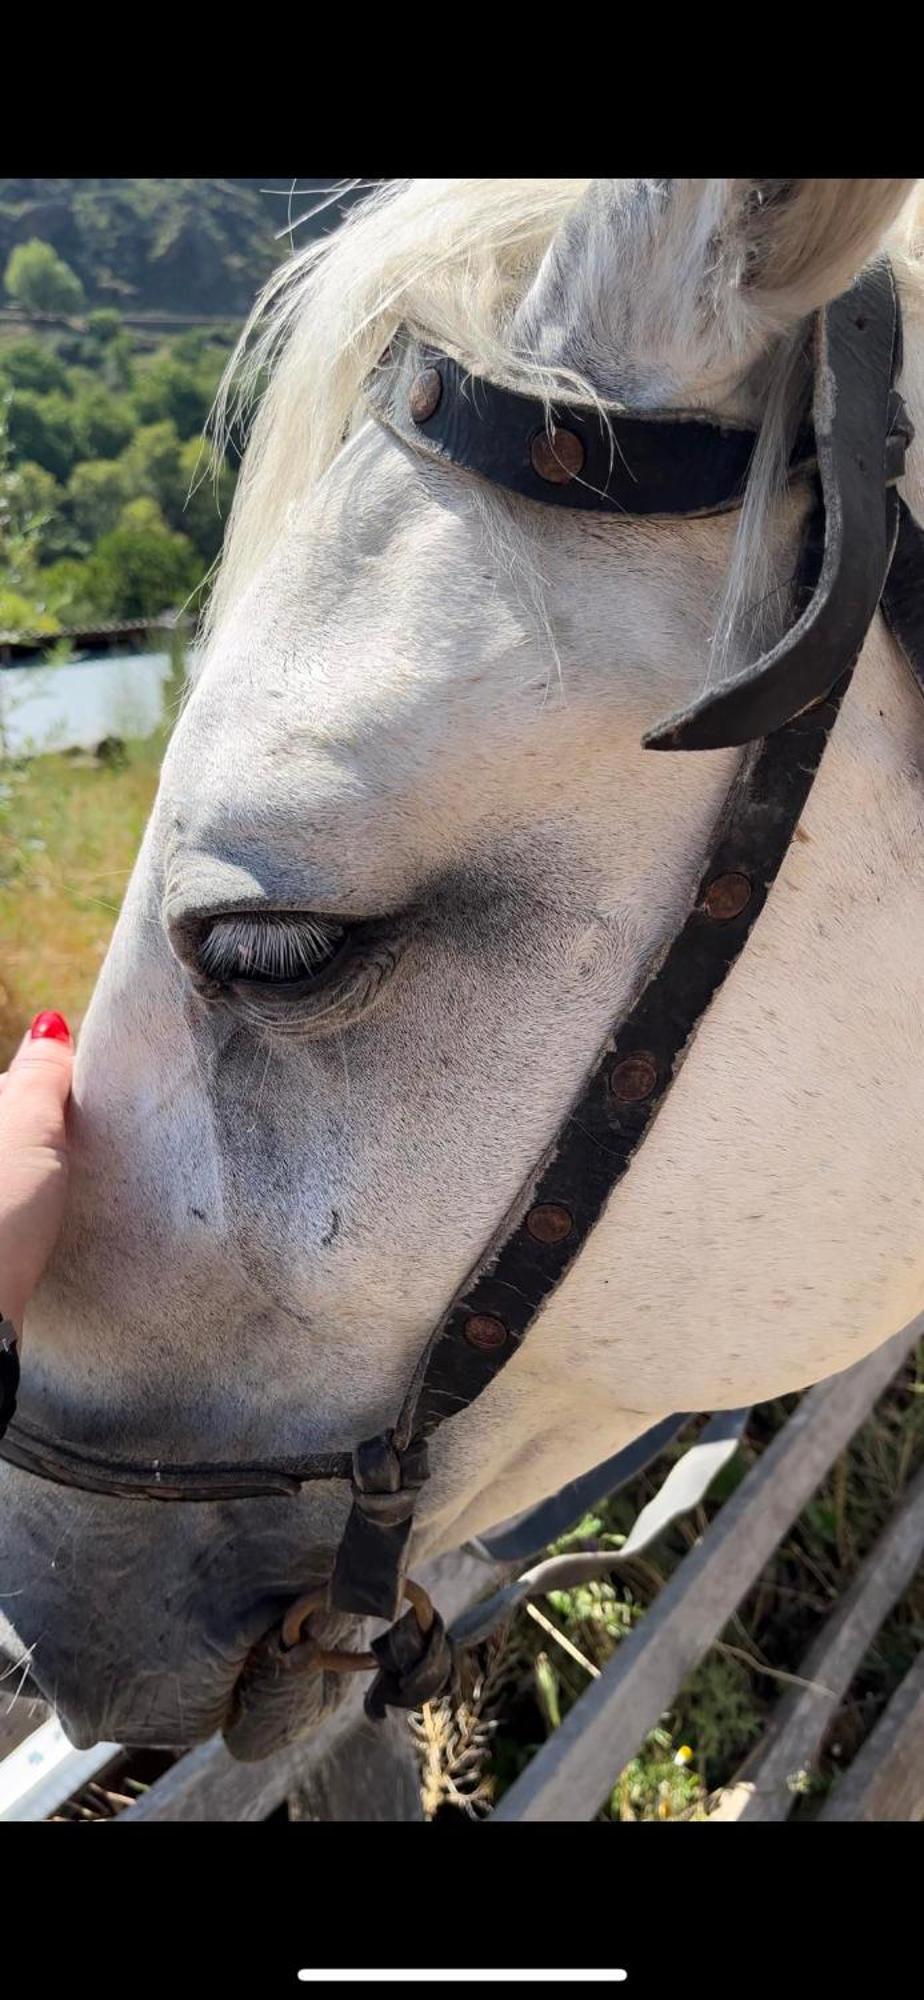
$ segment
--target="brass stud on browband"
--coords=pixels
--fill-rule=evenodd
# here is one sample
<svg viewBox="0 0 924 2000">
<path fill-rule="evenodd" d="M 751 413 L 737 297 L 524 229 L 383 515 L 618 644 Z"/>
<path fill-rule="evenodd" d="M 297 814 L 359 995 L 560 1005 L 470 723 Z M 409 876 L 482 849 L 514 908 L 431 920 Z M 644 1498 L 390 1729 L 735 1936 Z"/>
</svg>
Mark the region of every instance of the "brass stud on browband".
<svg viewBox="0 0 924 2000">
<path fill-rule="evenodd" d="M 658 1066 L 655 1057 L 644 1050 L 626 1056 L 617 1063 L 610 1073 L 609 1084 L 611 1093 L 617 1102 L 624 1104 L 639 1103 L 651 1095 L 658 1081 Z"/>
<path fill-rule="evenodd" d="M 530 449 L 530 458 L 534 471 L 546 482 L 562 485 L 568 483 L 581 472 L 585 461 L 585 450 L 580 438 L 573 431 L 557 426 L 550 432 L 539 433 L 533 440 Z"/>
<path fill-rule="evenodd" d="M 494 1315 L 482 1314 L 471 1314 L 466 1322 L 463 1335 L 469 1344 L 481 1350 L 488 1351 L 500 1348 L 507 1340 L 507 1329 L 502 1321 Z"/>
<path fill-rule="evenodd" d="M 409 393 L 408 405 L 411 417 L 416 424 L 421 425 L 430 419 L 435 413 L 441 400 L 443 387 L 442 376 L 437 368 L 429 367 L 420 371 L 413 381 Z"/>
<path fill-rule="evenodd" d="M 535 1206 L 526 1217 L 526 1230 L 537 1242 L 550 1245 L 559 1243 L 567 1237 L 573 1226 L 573 1218 L 570 1212 L 564 1205 L 557 1203 L 543 1203 Z"/>
<path fill-rule="evenodd" d="M 714 879 L 704 894 L 702 907 L 705 914 L 713 921 L 728 921 L 741 914 L 750 900 L 752 892 L 750 880 L 742 873 L 736 871 L 722 874 Z"/>
</svg>

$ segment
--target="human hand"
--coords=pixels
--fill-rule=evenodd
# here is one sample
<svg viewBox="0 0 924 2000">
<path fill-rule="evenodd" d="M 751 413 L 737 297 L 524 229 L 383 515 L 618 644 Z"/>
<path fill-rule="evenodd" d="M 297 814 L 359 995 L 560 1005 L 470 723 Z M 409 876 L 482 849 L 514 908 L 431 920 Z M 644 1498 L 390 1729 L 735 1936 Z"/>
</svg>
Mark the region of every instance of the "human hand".
<svg viewBox="0 0 924 2000">
<path fill-rule="evenodd" d="M 38 1013 L 6 1073 L 0 1076 L 0 1312 L 21 1332 L 24 1312 L 54 1246 L 63 1219 L 67 1182 L 66 1107 L 71 1088 L 74 1048 L 68 1025 L 60 1013 Z"/>
</svg>

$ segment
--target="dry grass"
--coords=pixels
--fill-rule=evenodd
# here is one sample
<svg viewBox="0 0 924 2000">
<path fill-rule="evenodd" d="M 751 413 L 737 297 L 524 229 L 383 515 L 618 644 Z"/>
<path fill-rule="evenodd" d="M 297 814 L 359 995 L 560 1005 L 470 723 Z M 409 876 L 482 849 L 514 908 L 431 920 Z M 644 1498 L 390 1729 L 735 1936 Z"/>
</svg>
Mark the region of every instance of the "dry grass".
<svg viewBox="0 0 924 2000">
<path fill-rule="evenodd" d="M 116 767 L 62 754 L 0 765 L 0 934 L 4 938 L 0 973 L 0 1069 L 6 1065 L 35 1011 L 48 1007 L 64 1012 L 74 1030 L 79 1027 L 113 928 L 154 795 L 166 736 L 126 745 L 124 763 Z"/>
<path fill-rule="evenodd" d="M 609 1820 L 704 1819 L 713 1796 L 732 1779 L 784 1695 L 806 1651 L 893 1513 L 903 1489 L 924 1459 L 924 1344 L 905 1366 L 779 1546 L 757 1583 L 616 1782 L 599 1817 Z M 475 1728 L 469 1699 L 460 1725 L 444 1703 L 427 1721 L 426 1805 L 481 1816 L 499 1799 L 639 1619 L 676 1566 L 794 1408 L 798 1397 L 755 1408 L 743 1448 L 692 1519 L 675 1524 L 656 1547 L 620 1573 L 617 1587 L 598 1582 L 543 1600 L 541 1624 L 522 1610 L 494 1643 L 490 1661 L 475 1661 Z M 818 1766 L 801 1785 L 793 1816 L 811 1817 L 839 1771 L 854 1757 L 924 1641 L 924 1568 L 883 1625 L 828 1730 Z M 619 1544 L 663 1477 L 666 1466 L 689 1441 L 689 1434 L 649 1472 L 580 1525 L 560 1546 Z"/>
</svg>

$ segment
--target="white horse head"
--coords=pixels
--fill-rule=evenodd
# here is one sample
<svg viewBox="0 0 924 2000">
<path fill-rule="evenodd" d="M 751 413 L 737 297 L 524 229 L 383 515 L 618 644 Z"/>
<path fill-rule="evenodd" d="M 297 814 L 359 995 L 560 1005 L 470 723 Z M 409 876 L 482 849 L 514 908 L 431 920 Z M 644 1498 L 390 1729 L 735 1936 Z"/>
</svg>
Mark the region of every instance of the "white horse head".
<svg viewBox="0 0 924 2000">
<path fill-rule="evenodd" d="M 65 1238 L 27 1318 L 22 1409 L 46 1433 L 126 1459 L 269 1460 L 349 1447 L 392 1421 L 427 1337 L 556 1130 L 607 1035 L 682 918 L 739 752 L 648 755 L 640 737 L 780 625 L 806 495 L 782 480 L 792 427 L 806 405 L 805 322 L 885 246 L 894 257 L 905 321 L 904 393 L 920 430 L 924 413 L 924 292 L 904 221 L 910 181 L 420 181 L 389 187 L 285 269 L 260 308 L 250 367 L 264 389 L 243 468 L 202 660 L 168 753 L 150 826 L 80 1040 L 73 1113 L 74 1191 Z M 747 949 L 705 1020 L 657 1123 L 582 1254 L 510 1365 L 474 1407 L 441 1427 L 415 1533 L 414 1560 L 452 1547 L 574 1477 L 669 1410 L 733 1406 L 800 1388 L 870 1351 L 921 1308 L 924 1277 L 918 1211 L 924 1160 L 924 858 L 920 700 L 877 617 L 791 851 Z M 0 1465 L 0 1603 L 75 1738 L 187 1743 L 223 1724 L 247 1652 L 293 1595 L 325 1574 L 345 1516 L 344 1490 L 312 1486 L 299 1498 L 168 1506 L 62 1490 Z M 365 414 L 361 384 L 402 321 L 482 374 L 562 402 L 593 399 L 649 410 L 696 406 L 759 422 L 762 436 L 742 514 L 661 522 L 541 508 L 415 453 Z M 331 1692 L 309 1677 L 288 1730 L 305 1728 Z M 904 490 L 921 507 L 919 451 Z"/>
</svg>

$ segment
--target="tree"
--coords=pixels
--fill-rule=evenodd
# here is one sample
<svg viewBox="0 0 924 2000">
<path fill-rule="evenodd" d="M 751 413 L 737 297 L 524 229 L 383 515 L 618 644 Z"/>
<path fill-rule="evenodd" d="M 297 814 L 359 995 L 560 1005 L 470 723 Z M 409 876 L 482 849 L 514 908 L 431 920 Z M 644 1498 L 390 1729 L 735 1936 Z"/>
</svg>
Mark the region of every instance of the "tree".
<svg viewBox="0 0 924 2000">
<path fill-rule="evenodd" d="M 129 444 L 135 430 L 135 422 L 128 400 L 114 396 L 102 385 L 94 384 L 75 396 L 73 422 L 82 456 L 91 459 L 113 459 Z"/>
<path fill-rule="evenodd" d="M 59 392 L 41 396 L 28 390 L 16 390 L 9 401 L 8 430 L 13 461 L 29 460 L 43 467 L 58 480 L 66 481 L 80 453 L 74 429 L 72 401 Z"/>
<path fill-rule="evenodd" d="M 200 439 L 192 438 L 181 447 L 180 467 L 186 495 L 182 516 L 182 528 L 194 545 L 206 568 L 212 564 L 220 550 L 233 496 L 235 481 L 233 473 L 225 460 L 221 461 L 215 474 L 207 445 Z"/>
<path fill-rule="evenodd" d="M 203 367 L 201 360 L 195 365 L 181 362 L 172 352 L 155 355 L 150 364 L 137 374 L 134 398 L 138 413 L 147 424 L 161 420 L 171 421 L 182 440 L 201 433 L 208 417 L 214 393 L 213 380 L 216 370 Z"/>
<path fill-rule="evenodd" d="M 177 528 L 181 525 L 183 506 L 187 490 L 183 475 L 180 442 L 173 423 L 166 421 L 140 427 L 121 458 L 130 495 L 134 497 L 149 496 L 159 503 L 169 523 Z"/>
<path fill-rule="evenodd" d="M 9 468 L 6 485 L 7 533 L 20 538 L 30 550 L 32 564 L 50 561 L 68 552 L 70 545 L 70 532 L 63 505 L 65 497 L 61 487 L 44 467 L 28 460 Z M 9 564 L 4 561 L 3 568 L 9 579 Z"/>
<path fill-rule="evenodd" d="M 63 559 L 40 571 L 40 584 L 48 613 L 65 626 L 89 625 L 110 615 L 108 594 L 101 603 L 97 580 L 89 562 L 73 559 Z"/>
<path fill-rule="evenodd" d="M 0 587 L 0 631 L 10 634 L 52 636 L 60 632 L 60 624 L 57 618 L 18 592 Z"/>
<path fill-rule="evenodd" d="M 115 308 L 100 308 L 89 313 L 87 321 L 87 336 L 98 347 L 104 347 L 122 334 L 123 326 L 122 316 Z"/>
<path fill-rule="evenodd" d="M 183 535 L 142 526 L 122 526 L 102 538 L 86 566 L 94 597 L 106 615 L 133 618 L 151 617 L 182 606 L 200 581 L 201 569 L 195 551 Z"/>
<path fill-rule="evenodd" d="M 89 459 L 75 466 L 67 486 L 68 508 L 78 534 L 89 547 L 115 528 L 129 496 L 129 484 L 122 461 L 103 459 Z"/>
<path fill-rule="evenodd" d="M 32 390 L 42 395 L 56 390 L 67 391 L 67 376 L 65 368 L 58 355 L 42 340 L 27 337 L 0 348 L 0 372 L 12 388 Z"/>
<path fill-rule="evenodd" d="M 44 521 L 42 514 L 34 512 L 32 503 L 43 498 L 42 481 L 48 476 L 34 466 L 29 471 L 38 474 L 38 487 L 30 481 L 24 469 L 12 463 L 8 434 L 6 406 L 0 402 L 0 629 L 18 632 L 51 631 L 55 625 L 42 624 L 44 605 L 37 599 L 37 543 Z"/>
<path fill-rule="evenodd" d="M 150 496 L 142 496 L 129 501 L 122 510 L 117 524 L 119 528 L 165 535 L 170 535 L 170 530 L 158 502 Z"/>
<path fill-rule="evenodd" d="M 84 301 L 84 290 L 79 278 L 50 245 L 37 238 L 15 247 L 7 263 L 4 282 L 7 292 L 26 312 L 66 315 L 78 313 Z"/>
</svg>

